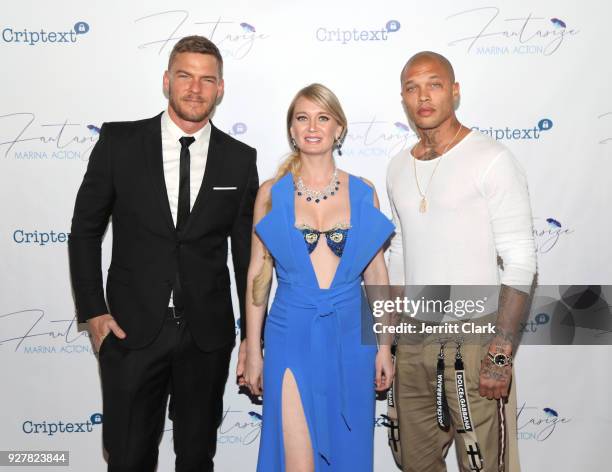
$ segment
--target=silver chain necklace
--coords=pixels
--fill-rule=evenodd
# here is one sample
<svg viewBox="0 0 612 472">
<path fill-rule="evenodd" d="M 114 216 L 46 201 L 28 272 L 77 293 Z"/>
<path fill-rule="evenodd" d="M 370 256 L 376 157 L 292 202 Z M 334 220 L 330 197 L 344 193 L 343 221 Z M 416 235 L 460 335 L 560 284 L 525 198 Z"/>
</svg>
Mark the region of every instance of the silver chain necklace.
<svg viewBox="0 0 612 472">
<path fill-rule="evenodd" d="M 334 195 L 338 191 L 340 183 L 338 176 L 338 170 L 335 168 L 331 179 L 328 185 L 322 190 L 317 190 L 311 189 L 305 185 L 301 177 L 298 177 L 295 187 L 298 196 L 306 196 L 306 201 L 310 202 L 313 201 L 318 204 L 321 200 L 325 200 Z"/>
</svg>

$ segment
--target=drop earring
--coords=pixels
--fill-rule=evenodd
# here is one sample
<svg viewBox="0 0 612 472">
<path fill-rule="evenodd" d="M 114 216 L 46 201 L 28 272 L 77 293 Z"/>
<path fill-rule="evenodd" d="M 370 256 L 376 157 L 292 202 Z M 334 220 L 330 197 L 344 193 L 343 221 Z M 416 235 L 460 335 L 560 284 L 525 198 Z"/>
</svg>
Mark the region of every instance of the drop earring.
<svg viewBox="0 0 612 472">
<path fill-rule="evenodd" d="M 334 141 L 334 147 L 335 147 L 337 151 L 339 156 L 342 156 L 342 152 L 341 150 L 342 146 L 342 142 L 339 138 L 335 138 Z"/>
</svg>

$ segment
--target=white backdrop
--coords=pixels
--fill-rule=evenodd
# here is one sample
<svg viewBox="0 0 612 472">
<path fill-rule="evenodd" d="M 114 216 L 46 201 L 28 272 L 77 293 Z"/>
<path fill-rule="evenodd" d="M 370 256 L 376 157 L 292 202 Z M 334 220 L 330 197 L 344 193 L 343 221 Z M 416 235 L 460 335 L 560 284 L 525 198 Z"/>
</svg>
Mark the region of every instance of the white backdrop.
<svg viewBox="0 0 612 472">
<path fill-rule="evenodd" d="M 400 105 L 399 72 L 409 56 L 422 49 L 438 50 L 453 62 L 463 95 L 458 115 L 466 125 L 488 132 L 511 148 L 527 171 L 534 213 L 541 284 L 612 283 L 609 210 L 612 149 L 612 96 L 607 31 L 612 5 L 595 0 L 569 1 L 486 0 L 422 2 L 311 1 L 306 3 L 271 1 L 200 1 L 96 2 L 23 0 L 0 6 L 0 48 L 2 61 L 0 119 L 1 256 L 0 287 L 0 450 L 71 450 L 71 471 L 105 471 L 99 424 L 101 401 L 97 363 L 86 334 L 76 328 L 69 281 L 66 242 L 75 195 L 102 122 L 154 116 L 167 106 L 162 93 L 162 76 L 170 49 L 178 38 L 190 34 L 205 34 L 219 46 L 225 58 L 226 95 L 214 118 L 216 125 L 258 149 L 260 177 L 268 179 L 287 150 L 284 125 L 285 110 L 296 91 L 310 82 L 322 82 L 337 93 L 349 118 L 349 133 L 339 167 L 375 182 L 384 212 L 390 214 L 383 180 L 389 157 L 416 141 Z M 523 470 L 608 470 L 608 435 L 611 425 L 609 347 L 525 346 L 518 355 L 519 441 Z M 230 382 L 225 395 L 226 414 L 219 434 L 218 471 L 255 470 L 262 407 L 250 404 Z M 376 471 L 393 470 L 384 429 L 377 418 Z M 160 471 L 173 470 L 171 432 L 165 433 L 160 448 Z M 50 424 L 73 423 L 73 432 L 49 433 Z M 104 243 L 105 268 L 110 256 L 110 231 Z M 47 433 L 33 427 L 46 422 Z"/>
</svg>

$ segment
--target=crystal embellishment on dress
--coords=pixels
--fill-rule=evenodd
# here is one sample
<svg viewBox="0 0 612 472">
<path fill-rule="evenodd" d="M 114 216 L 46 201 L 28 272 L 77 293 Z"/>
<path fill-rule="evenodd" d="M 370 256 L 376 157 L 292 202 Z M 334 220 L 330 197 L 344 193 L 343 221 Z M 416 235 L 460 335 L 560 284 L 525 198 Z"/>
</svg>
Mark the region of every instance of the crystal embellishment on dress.
<svg viewBox="0 0 612 472">
<path fill-rule="evenodd" d="M 302 232 L 307 248 L 309 255 L 313 252 L 317 245 L 321 235 L 324 235 L 328 246 L 333 253 L 338 257 L 342 256 L 350 228 L 350 224 L 342 223 L 338 223 L 328 230 L 324 231 L 320 231 L 308 225 L 304 224 L 296 225 L 296 228 Z"/>
</svg>

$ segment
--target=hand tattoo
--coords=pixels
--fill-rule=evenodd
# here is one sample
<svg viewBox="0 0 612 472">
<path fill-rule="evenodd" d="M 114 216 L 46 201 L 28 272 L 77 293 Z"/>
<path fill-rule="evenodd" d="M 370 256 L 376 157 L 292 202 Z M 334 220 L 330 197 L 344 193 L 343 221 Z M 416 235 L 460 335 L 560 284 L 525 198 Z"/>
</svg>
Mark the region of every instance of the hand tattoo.
<svg viewBox="0 0 612 472">
<path fill-rule="evenodd" d="M 498 366 L 494 364 L 487 358 L 483 363 L 481 370 L 481 376 L 485 378 L 500 382 L 508 383 L 510 379 L 511 371 L 511 366 Z"/>
</svg>

